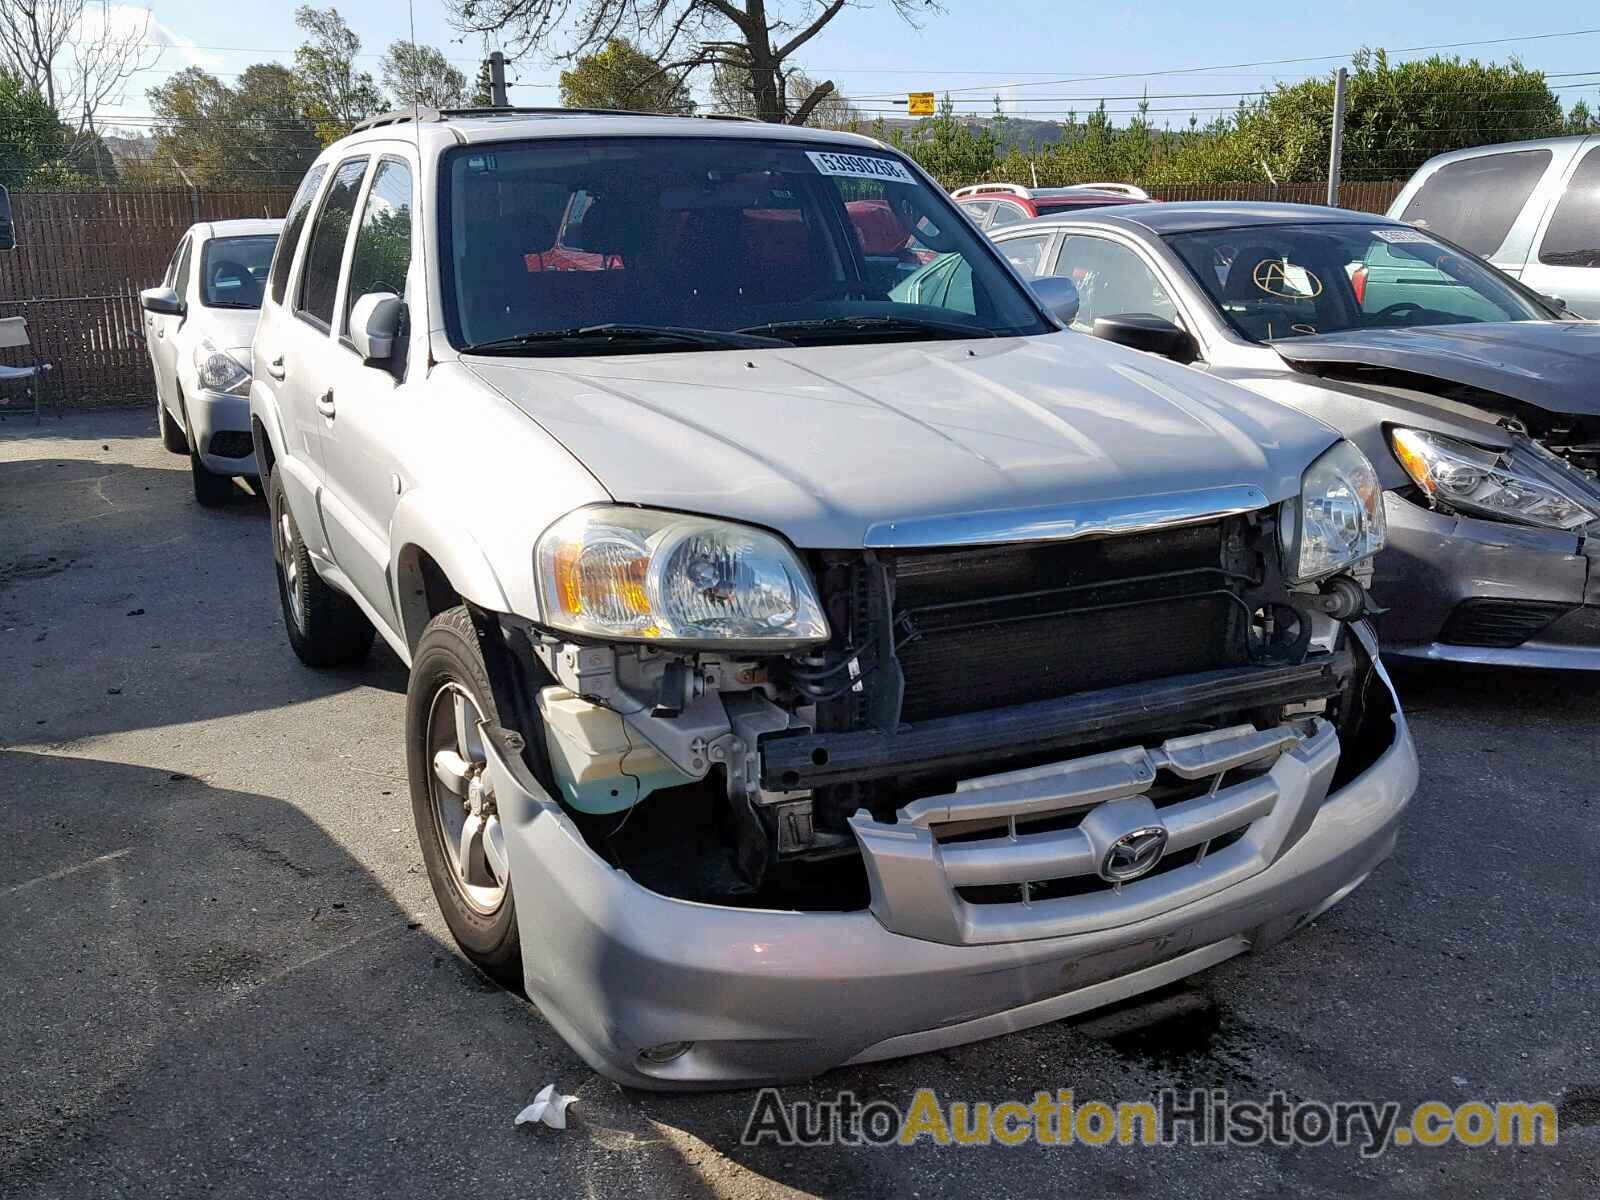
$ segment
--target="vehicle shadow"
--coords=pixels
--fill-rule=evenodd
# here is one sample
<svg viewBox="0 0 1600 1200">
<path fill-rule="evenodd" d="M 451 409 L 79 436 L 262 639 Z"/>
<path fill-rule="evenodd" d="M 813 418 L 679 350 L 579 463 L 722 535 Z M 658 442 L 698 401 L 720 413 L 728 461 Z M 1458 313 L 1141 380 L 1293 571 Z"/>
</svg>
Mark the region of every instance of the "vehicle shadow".
<svg viewBox="0 0 1600 1200">
<path fill-rule="evenodd" d="M 0 1005 L 0 1196 L 351 1195 L 701 1193 L 697 1172 L 618 1089 L 593 1076 L 525 1002 L 489 983 L 439 940 L 425 875 L 397 868 L 398 895 L 298 806 L 268 796 L 215 788 L 187 775 L 47 753 L 0 753 Z M 581 1096 L 567 1132 L 513 1126 L 513 1117 L 547 1081 Z"/>
<path fill-rule="evenodd" d="M 265 506 L 240 489 L 233 503 L 206 510 L 192 500 L 186 472 L 72 457 L 0 461 L 0 674 L 15 684 L 0 692 L 0 743 L 41 742 L 55 745 L 114 731 L 181 724 L 315 699 L 362 685 L 403 693 L 405 669 L 380 639 L 361 668 L 325 673 L 308 670 L 295 659 L 284 637 Z"/>
</svg>

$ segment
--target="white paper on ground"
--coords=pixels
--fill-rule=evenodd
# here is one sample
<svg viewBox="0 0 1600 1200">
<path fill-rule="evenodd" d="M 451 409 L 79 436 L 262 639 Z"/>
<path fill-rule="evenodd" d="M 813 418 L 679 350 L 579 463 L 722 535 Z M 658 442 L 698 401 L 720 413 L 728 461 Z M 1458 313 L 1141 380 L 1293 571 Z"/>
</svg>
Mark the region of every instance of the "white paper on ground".
<svg viewBox="0 0 1600 1200">
<path fill-rule="evenodd" d="M 576 1100 L 575 1096 L 566 1094 L 556 1095 L 554 1084 L 549 1084 L 538 1093 L 532 1103 L 519 1112 L 514 1121 L 515 1125 L 536 1122 L 540 1122 L 553 1129 L 565 1129 L 566 1123 L 566 1109 Z"/>
</svg>

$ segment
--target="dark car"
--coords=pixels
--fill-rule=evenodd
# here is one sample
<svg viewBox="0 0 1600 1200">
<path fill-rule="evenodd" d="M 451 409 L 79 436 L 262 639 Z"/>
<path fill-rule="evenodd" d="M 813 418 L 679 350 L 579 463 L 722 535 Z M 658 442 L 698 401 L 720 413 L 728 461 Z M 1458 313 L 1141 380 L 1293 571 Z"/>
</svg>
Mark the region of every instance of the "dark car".
<svg viewBox="0 0 1600 1200">
<path fill-rule="evenodd" d="M 1427 658 L 1509 665 L 1600 669 L 1600 549 L 1589 534 L 1600 529 L 1600 326 L 1574 320 L 1556 305 L 1441 237 L 1386 218 L 1329 208 L 1248 203 L 1153 204 L 1045 217 L 993 235 L 1010 260 L 1031 275 L 1072 278 L 1082 298 L 1075 329 L 1182 361 L 1319 417 L 1359 444 L 1377 468 L 1386 496 L 1390 548 L 1376 559 L 1374 595 L 1389 611 L 1381 621 L 1386 652 Z"/>
</svg>

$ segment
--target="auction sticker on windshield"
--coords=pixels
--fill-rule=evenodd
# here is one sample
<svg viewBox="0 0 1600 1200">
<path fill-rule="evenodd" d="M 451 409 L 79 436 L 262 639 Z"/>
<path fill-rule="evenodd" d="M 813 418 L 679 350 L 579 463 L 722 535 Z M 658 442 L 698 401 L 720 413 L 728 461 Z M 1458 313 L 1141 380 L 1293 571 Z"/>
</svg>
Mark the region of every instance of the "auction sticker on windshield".
<svg viewBox="0 0 1600 1200">
<path fill-rule="evenodd" d="M 1428 235 L 1417 230 L 1403 229 L 1385 229 L 1373 229 L 1374 236 L 1381 240 L 1392 244 L 1401 243 L 1421 243 L 1434 244 L 1434 239 Z"/>
<path fill-rule="evenodd" d="M 830 152 L 817 152 L 807 151 L 807 155 L 819 171 L 826 175 L 886 180 L 915 185 L 917 181 L 914 176 L 896 161 L 876 157 Z"/>
</svg>

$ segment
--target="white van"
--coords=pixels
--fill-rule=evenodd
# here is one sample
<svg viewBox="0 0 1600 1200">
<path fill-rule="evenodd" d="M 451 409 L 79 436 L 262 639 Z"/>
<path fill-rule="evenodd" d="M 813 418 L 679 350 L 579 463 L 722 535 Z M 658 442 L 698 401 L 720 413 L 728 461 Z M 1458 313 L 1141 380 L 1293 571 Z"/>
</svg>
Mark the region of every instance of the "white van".
<svg viewBox="0 0 1600 1200">
<path fill-rule="evenodd" d="M 1457 243 L 1544 295 L 1561 300 L 1575 315 L 1600 320 L 1600 135 L 1591 134 L 1473 148 L 1436 156 L 1417 170 L 1390 208 L 1387 215 L 1424 227 Z"/>
</svg>

